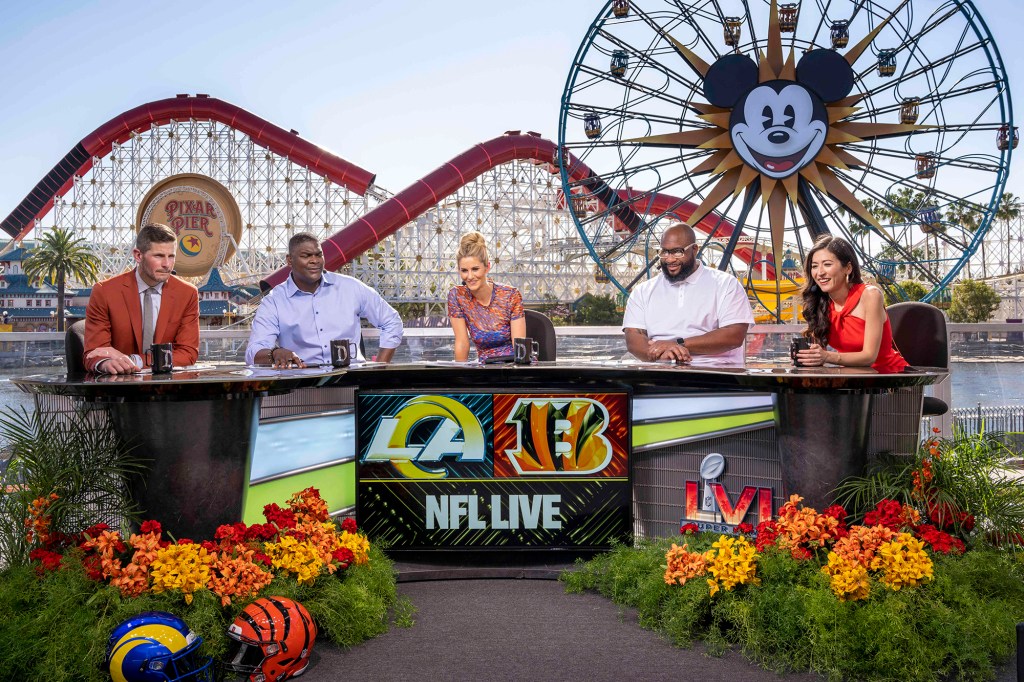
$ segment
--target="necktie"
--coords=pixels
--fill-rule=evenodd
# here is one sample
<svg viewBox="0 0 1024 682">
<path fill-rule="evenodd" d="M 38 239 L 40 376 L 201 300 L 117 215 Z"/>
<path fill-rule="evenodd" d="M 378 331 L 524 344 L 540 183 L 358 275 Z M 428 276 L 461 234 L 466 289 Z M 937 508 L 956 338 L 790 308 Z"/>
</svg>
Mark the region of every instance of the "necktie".
<svg viewBox="0 0 1024 682">
<path fill-rule="evenodd" d="M 143 345 L 141 351 L 144 355 L 153 344 L 154 336 L 154 325 L 153 302 L 152 298 L 153 288 L 150 287 L 144 290 L 143 313 L 143 336 L 142 341 Z"/>
</svg>

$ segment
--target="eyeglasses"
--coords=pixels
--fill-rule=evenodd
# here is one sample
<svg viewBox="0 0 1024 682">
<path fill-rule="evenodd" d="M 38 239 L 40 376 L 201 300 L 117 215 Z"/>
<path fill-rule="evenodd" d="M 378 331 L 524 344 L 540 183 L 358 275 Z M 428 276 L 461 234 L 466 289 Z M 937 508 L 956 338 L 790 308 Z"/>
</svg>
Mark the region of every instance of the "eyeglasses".
<svg viewBox="0 0 1024 682">
<path fill-rule="evenodd" d="M 685 247 L 670 249 L 664 249 L 659 252 L 659 257 L 664 260 L 673 258 L 678 259 L 683 257 L 689 249 L 696 247 L 696 242 Z"/>
</svg>

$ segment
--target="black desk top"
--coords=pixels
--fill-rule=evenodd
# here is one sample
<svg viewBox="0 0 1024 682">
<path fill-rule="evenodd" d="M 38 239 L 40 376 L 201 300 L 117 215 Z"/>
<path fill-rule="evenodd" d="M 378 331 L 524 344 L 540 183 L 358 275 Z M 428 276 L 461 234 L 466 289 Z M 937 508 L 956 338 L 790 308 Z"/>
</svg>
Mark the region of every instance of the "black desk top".
<svg viewBox="0 0 1024 682">
<path fill-rule="evenodd" d="M 948 372 L 941 368 L 923 368 L 908 373 L 880 374 L 869 368 L 828 367 L 804 368 L 768 363 L 750 364 L 744 367 L 695 367 L 682 364 L 579 360 L 536 363 L 528 366 L 446 362 L 397 364 L 365 363 L 342 369 L 328 367 L 284 370 L 238 366 L 213 366 L 179 370 L 170 374 L 100 375 L 33 375 L 10 380 L 29 393 L 78 396 L 96 399 L 188 400 L 235 394 L 266 394 L 326 386 L 371 386 L 375 388 L 426 388 L 465 389 L 512 385 L 527 388 L 553 387 L 558 384 L 582 387 L 590 383 L 621 383 L 642 392 L 677 390 L 845 391 L 881 391 L 899 387 L 927 385 L 940 381 Z"/>
</svg>

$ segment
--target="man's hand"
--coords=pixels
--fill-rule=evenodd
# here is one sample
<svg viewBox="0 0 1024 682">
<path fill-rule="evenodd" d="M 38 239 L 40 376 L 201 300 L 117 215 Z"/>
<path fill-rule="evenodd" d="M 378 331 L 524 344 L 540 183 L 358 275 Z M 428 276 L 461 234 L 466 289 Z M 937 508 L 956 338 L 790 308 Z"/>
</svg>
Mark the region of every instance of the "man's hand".
<svg viewBox="0 0 1024 682">
<path fill-rule="evenodd" d="M 271 350 L 270 354 L 272 362 L 272 367 L 276 369 L 305 368 L 307 364 L 293 351 L 286 348 L 276 348 Z"/>
<path fill-rule="evenodd" d="M 672 360 L 678 363 L 688 363 L 692 360 L 690 353 L 686 347 L 675 342 L 676 341 L 650 341 L 648 347 L 648 356 L 650 361 L 663 360 Z"/>
<path fill-rule="evenodd" d="M 110 374 L 128 374 L 140 371 L 140 368 L 135 363 L 130 356 L 123 353 L 112 347 L 101 347 L 93 350 L 87 355 L 86 360 L 87 364 L 94 360 L 99 359 L 102 364 L 97 363 L 95 371 Z"/>
</svg>

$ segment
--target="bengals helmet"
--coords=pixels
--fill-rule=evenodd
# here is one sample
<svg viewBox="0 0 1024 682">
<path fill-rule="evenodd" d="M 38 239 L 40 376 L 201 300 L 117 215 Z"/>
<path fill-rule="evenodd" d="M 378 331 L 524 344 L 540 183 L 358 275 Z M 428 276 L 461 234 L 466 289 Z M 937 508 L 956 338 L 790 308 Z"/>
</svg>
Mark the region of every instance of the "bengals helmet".
<svg viewBox="0 0 1024 682">
<path fill-rule="evenodd" d="M 274 596 L 258 599 L 244 608 L 228 628 L 228 636 L 233 640 L 224 664 L 225 670 L 248 675 L 249 682 L 280 682 L 302 674 L 306 669 L 317 632 L 315 624 L 304 606 L 288 598 Z"/>
<path fill-rule="evenodd" d="M 142 613 L 124 621 L 115 628 L 108 641 L 106 659 L 108 669 L 114 682 L 143 682 L 194 681 L 213 682 L 212 659 L 199 656 L 197 652 L 203 641 L 181 618 L 167 612 L 152 611 Z"/>
</svg>

